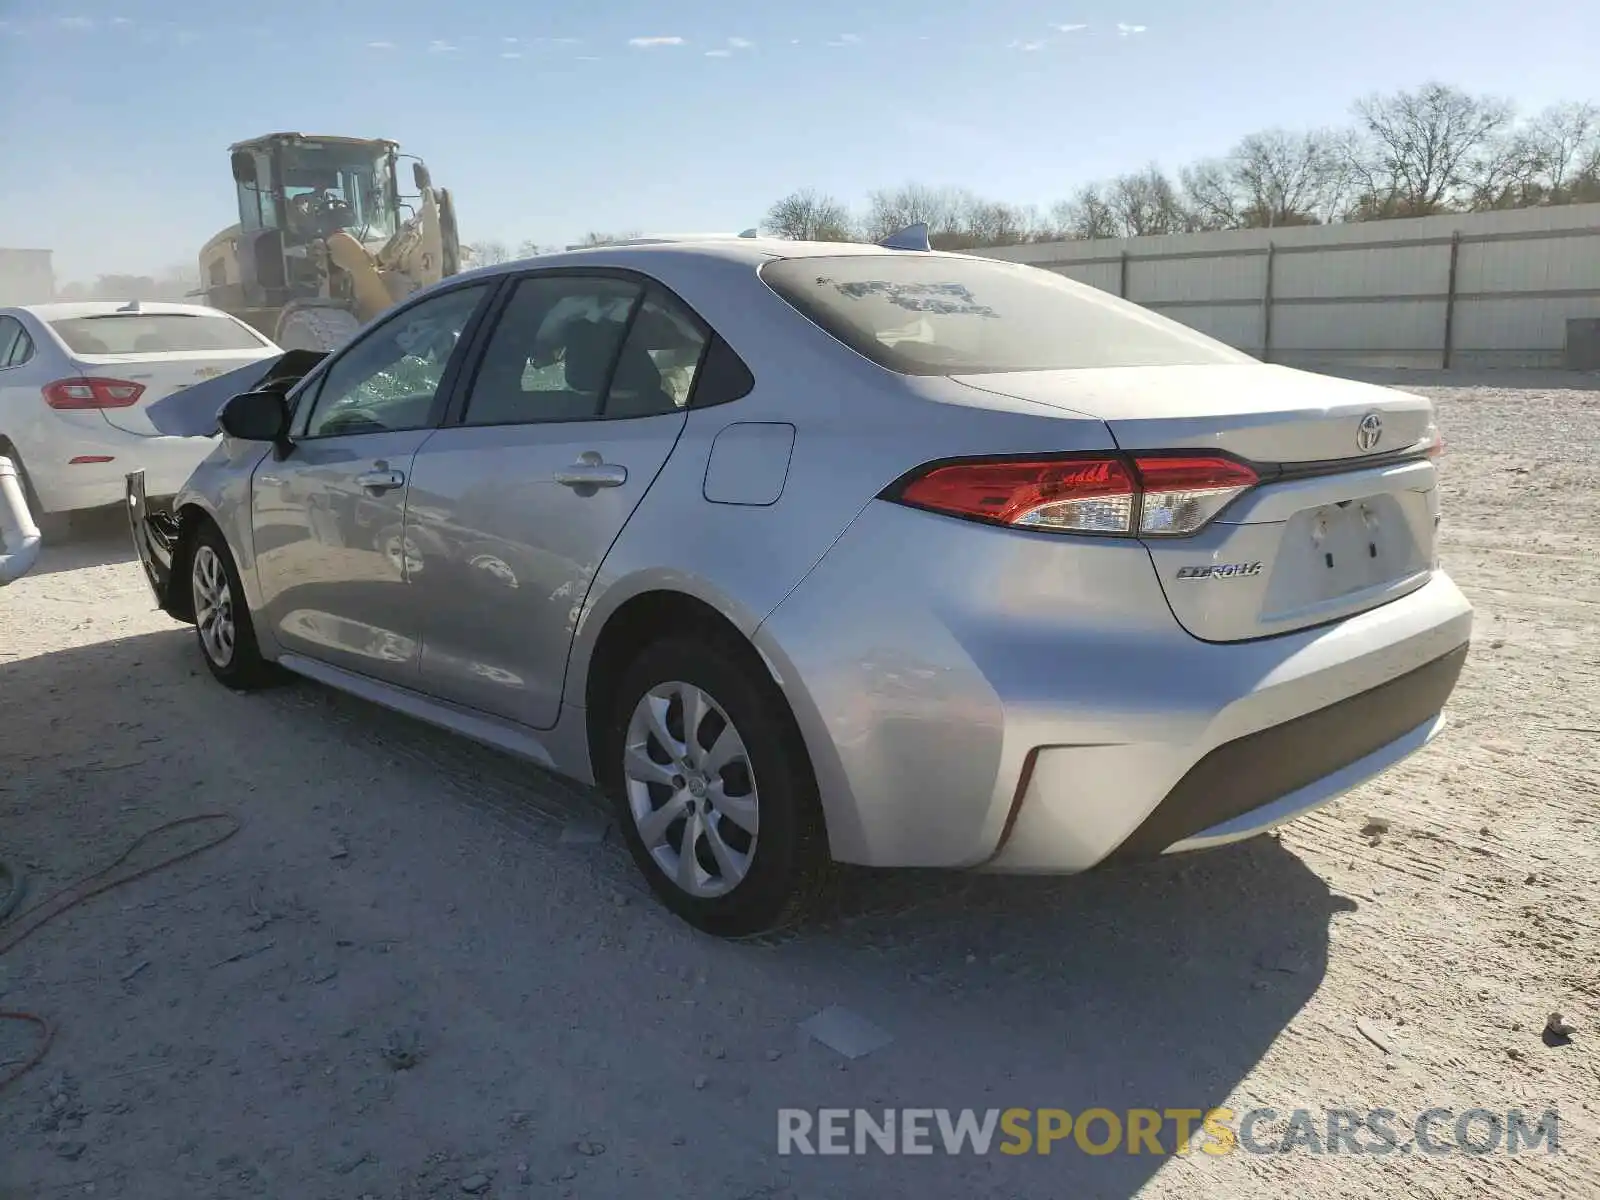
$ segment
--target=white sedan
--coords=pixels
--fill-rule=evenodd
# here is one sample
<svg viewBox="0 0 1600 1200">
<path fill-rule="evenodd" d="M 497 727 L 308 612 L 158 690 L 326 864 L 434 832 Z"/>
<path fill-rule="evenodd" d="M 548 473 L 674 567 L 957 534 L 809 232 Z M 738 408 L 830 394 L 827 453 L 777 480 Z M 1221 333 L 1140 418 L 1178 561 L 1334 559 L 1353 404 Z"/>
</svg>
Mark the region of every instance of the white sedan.
<svg viewBox="0 0 1600 1200">
<path fill-rule="evenodd" d="M 214 308 L 176 303 L 99 301 L 0 308 L 0 454 L 17 462 L 36 518 L 121 503 L 126 472 L 144 469 L 152 494 L 173 494 L 215 444 L 213 436 L 166 437 L 150 421 L 149 406 L 188 386 L 283 353 L 275 344 L 243 322 Z"/>
</svg>

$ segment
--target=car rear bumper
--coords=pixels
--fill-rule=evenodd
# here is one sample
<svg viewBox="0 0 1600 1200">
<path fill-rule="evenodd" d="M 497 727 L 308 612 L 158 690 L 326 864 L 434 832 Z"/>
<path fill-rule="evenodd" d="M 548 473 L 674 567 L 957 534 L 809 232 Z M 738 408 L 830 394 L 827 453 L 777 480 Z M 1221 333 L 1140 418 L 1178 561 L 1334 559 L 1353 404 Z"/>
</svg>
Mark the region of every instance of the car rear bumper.
<svg viewBox="0 0 1600 1200">
<path fill-rule="evenodd" d="M 1112 859 L 1199 848 L 1259 833 L 1327 801 L 1412 753 L 1436 733 L 1471 637 L 1471 606 L 1443 572 L 1407 596 L 1329 625 L 1249 642 L 1218 644 L 1196 640 L 1177 626 L 1143 548 L 1116 540 L 1061 538 L 999 530 L 875 504 L 758 630 L 756 639 L 790 700 L 819 780 L 834 857 L 867 865 L 964 867 L 1007 872 L 1074 872 Z"/>
<path fill-rule="evenodd" d="M 45 511 L 56 513 L 83 510 L 118 504 L 124 499 L 126 476 L 131 469 L 143 471 L 149 496 L 173 496 L 217 443 L 209 437 L 145 437 L 124 433 L 107 426 L 104 433 L 96 430 L 88 437 L 75 428 L 70 444 L 70 459 L 92 460 L 75 462 L 37 456 L 28 461 L 29 474 Z"/>
</svg>

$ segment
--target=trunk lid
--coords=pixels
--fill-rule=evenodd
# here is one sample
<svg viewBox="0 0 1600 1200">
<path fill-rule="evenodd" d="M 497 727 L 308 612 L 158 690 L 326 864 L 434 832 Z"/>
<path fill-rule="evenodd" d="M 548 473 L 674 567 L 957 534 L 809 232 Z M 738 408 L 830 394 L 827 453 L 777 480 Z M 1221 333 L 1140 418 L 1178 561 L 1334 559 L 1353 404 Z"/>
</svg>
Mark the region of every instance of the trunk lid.
<svg viewBox="0 0 1600 1200">
<path fill-rule="evenodd" d="M 144 389 L 135 404 L 124 408 L 103 408 L 99 411 L 109 424 L 123 431 L 141 436 L 160 436 L 162 432 L 152 423 L 149 410 L 152 405 L 190 387 L 239 369 L 261 359 L 276 356 L 277 351 L 263 347 L 261 351 L 198 351 L 156 354 L 98 355 L 73 355 L 76 366 L 82 376 L 112 378 L 141 384 Z"/>
<path fill-rule="evenodd" d="M 1341 619 L 1394 600 L 1424 585 L 1436 567 L 1437 475 L 1433 462 L 1418 451 L 1432 432 L 1432 406 L 1423 396 L 1267 365 L 1217 365 L 1048 372 L 958 377 L 963 384 L 1101 418 L 1124 452 L 1184 450 L 1222 452 L 1251 462 L 1262 481 L 1233 502 L 1194 536 L 1144 539 L 1167 600 L 1180 624 L 1198 639 L 1225 642 L 1275 635 Z"/>
<path fill-rule="evenodd" d="M 1431 420 L 1431 404 L 1424 398 L 1386 388 L 1265 364 L 1125 368 L 956 376 L 964 384 L 1098 417 L 1105 422 L 1123 450 L 1201 448 L 1226 451 L 1256 463 L 1288 464 L 1364 458 L 1413 445 L 1423 437 Z M 1357 438 L 1359 424 L 1368 413 L 1378 414 L 1378 442 L 1364 447 Z"/>
<path fill-rule="evenodd" d="M 143 387 L 135 403 L 126 407 L 103 407 L 98 410 L 111 426 L 139 436 L 158 436 L 160 432 L 150 421 L 148 407 L 178 391 L 260 360 L 281 355 L 277 347 L 241 322 L 220 311 L 183 305 L 132 302 L 110 312 L 91 307 L 75 308 L 48 319 L 51 332 L 63 344 L 80 376 L 132 382 Z"/>
</svg>

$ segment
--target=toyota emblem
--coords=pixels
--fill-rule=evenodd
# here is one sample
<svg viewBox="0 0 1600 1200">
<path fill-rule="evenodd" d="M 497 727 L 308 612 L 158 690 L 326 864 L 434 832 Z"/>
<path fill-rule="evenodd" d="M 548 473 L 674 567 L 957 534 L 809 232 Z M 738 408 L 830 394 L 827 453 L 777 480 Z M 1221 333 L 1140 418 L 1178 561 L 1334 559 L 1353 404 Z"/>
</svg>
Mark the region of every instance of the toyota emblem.
<svg viewBox="0 0 1600 1200">
<path fill-rule="evenodd" d="M 1382 435 L 1383 424 L 1381 418 L 1377 412 L 1370 412 L 1363 416 L 1358 425 L 1356 438 L 1359 449 L 1363 452 L 1369 452 L 1377 448 Z"/>
</svg>

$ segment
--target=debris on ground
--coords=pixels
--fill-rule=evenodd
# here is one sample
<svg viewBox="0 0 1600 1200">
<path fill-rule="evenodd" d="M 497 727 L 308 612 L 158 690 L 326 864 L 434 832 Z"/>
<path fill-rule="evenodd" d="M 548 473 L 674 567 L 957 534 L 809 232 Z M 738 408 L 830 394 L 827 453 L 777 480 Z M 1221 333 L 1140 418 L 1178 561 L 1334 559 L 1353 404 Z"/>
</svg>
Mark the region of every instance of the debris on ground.
<svg viewBox="0 0 1600 1200">
<path fill-rule="evenodd" d="M 891 1035 L 861 1016 L 841 1006 L 835 1005 L 822 1010 L 799 1026 L 803 1033 L 849 1059 L 861 1058 L 887 1045 L 893 1040 Z"/>
<path fill-rule="evenodd" d="M 1553 1044 L 1565 1044 L 1571 1040 L 1572 1036 L 1576 1031 L 1575 1027 L 1566 1021 L 1561 1012 L 1552 1012 L 1548 1014 L 1544 1030 L 1545 1039 Z"/>
<path fill-rule="evenodd" d="M 380 1049 L 380 1056 L 385 1065 L 397 1072 L 410 1070 L 422 1062 L 423 1052 L 420 1035 L 414 1030 L 395 1029 L 389 1033 Z"/>
</svg>

